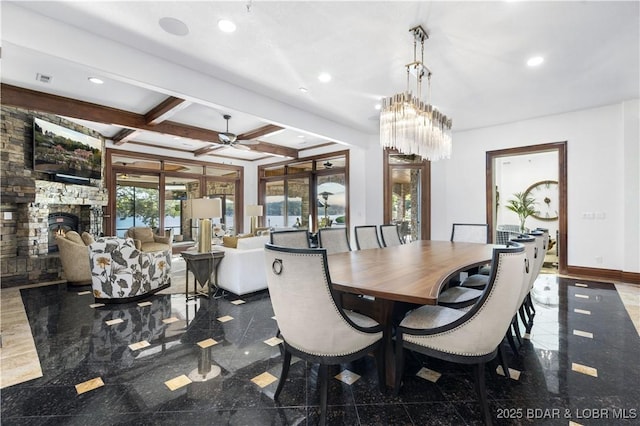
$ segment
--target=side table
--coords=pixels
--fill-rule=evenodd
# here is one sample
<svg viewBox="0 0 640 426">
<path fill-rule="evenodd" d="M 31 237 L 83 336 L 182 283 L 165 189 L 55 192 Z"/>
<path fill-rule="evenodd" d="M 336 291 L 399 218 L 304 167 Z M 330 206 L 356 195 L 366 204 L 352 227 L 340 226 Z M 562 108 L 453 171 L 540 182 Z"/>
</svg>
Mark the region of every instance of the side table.
<svg viewBox="0 0 640 426">
<path fill-rule="evenodd" d="M 182 252 L 181 255 L 185 260 L 186 266 L 186 297 L 189 298 L 189 270 L 193 273 L 195 279 L 194 286 L 194 297 L 201 295 L 211 298 L 213 288 L 217 289 L 217 275 L 218 267 L 225 254 L 224 251 L 213 251 L 205 253 L 196 253 Z M 206 292 L 198 289 L 198 283 L 202 289 L 203 286 L 207 288 Z"/>
</svg>

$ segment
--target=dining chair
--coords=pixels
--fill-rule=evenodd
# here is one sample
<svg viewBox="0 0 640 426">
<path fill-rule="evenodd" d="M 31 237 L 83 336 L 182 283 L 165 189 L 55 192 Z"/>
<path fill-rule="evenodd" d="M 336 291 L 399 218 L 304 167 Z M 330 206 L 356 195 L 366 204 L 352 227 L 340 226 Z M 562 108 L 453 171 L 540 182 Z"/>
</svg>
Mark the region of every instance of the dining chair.
<svg viewBox="0 0 640 426">
<path fill-rule="evenodd" d="M 535 308 L 532 302 L 531 295 L 531 291 L 540 272 L 544 262 L 544 258 L 548 241 L 548 231 L 546 236 L 544 230 L 536 230 L 527 234 L 536 240 L 536 255 L 532 274 L 528 286 L 528 290 L 520 307 L 519 311 L 521 320 L 525 326 L 526 333 L 530 333 L 533 323 L 533 319 L 535 315 Z"/>
<path fill-rule="evenodd" d="M 455 242 L 488 243 L 488 224 L 483 224 L 455 223 L 452 226 L 451 241 Z M 469 276 L 463 280 L 460 285 L 466 287 L 478 289 L 484 288 L 488 282 L 488 277 L 489 276 L 478 272 L 480 268 L 474 268 L 468 271 Z"/>
<path fill-rule="evenodd" d="M 351 251 L 351 248 L 348 239 L 347 228 L 321 228 L 318 232 L 318 243 L 321 248 L 325 248 L 327 250 L 327 254 L 341 253 Z"/>
<path fill-rule="evenodd" d="M 307 230 L 282 230 L 280 231 L 275 231 L 270 233 L 270 243 L 274 245 L 285 247 L 294 248 L 310 248 L 310 241 L 309 234 Z"/>
<path fill-rule="evenodd" d="M 430 305 L 422 306 L 408 313 L 396 329 L 396 376 L 394 390 L 397 395 L 400 390 L 404 365 L 404 350 L 406 349 L 424 354 L 431 357 L 462 364 L 470 364 L 474 366 L 475 380 L 481 411 L 486 424 L 491 424 L 492 420 L 488 405 L 484 380 L 484 364 L 494 359 L 498 353 L 499 347 L 510 325 L 518 304 L 525 272 L 525 253 L 523 245 L 515 244 L 509 247 L 493 249 L 491 278 L 480 300 L 468 311 Z"/>
<path fill-rule="evenodd" d="M 381 248 L 381 244 L 378 235 L 377 227 L 374 225 L 368 225 L 364 226 L 358 226 L 354 227 L 356 244 L 358 250 L 368 249 L 375 248 Z"/>
<path fill-rule="evenodd" d="M 394 224 L 389 224 L 385 225 L 380 225 L 380 233 L 382 238 L 382 242 L 385 248 L 386 247 L 402 245 L 403 243 L 399 233 L 398 227 Z"/>
<path fill-rule="evenodd" d="M 374 320 L 364 315 L 339 308 L 336 294 L 333 290 L 329 273 L 326 249 L 297 249 L 280 247 L 267 244 L 265 248 L 265 261 L 268 287 L 276 320 L 281 332 L 284 348 L 283 363 L 279 382 L 273 398 L 277 401 L 287 377 L 292 355 L 311 363 L 319 364 L 321 424 L 326 423 L 327 389 L 328 383 L 327 372 L 328 366 L 350 362 L 362 358 L 371 352 L 375 353 L 378 375 L 378 384 L 382 390 L 385 382 L 383 327 Z"/>
<path fill-rule="evenodd" d="M 453 223 L 452 227 L 451 240 L 453 242 L 463 242 L 484 243 L 484 244 L 488 243 L 488 225 L 486 224 Z"/>
</svg>

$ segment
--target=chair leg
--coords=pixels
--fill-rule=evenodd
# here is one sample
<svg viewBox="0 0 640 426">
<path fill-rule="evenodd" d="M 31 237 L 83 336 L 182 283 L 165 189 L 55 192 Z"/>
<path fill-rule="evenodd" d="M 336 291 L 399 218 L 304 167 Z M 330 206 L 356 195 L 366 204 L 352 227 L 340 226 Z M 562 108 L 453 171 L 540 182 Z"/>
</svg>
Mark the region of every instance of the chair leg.
<svg viewBox="0 0 640 426">
<path fill-rule="evenodd" d="M 326 423 L 327 397 L 328 377 L 328 366 L 325 364 L 320 364 L 319 367 L 320 391 L 320 404 L 321 416 L 319 424 L 324 426 Z"/>
<path fill-rule="evenodd" d="M 518 350 L 510 330 L 509 328 L 506 333 L 506 337 L 509 344 L 514 355 L 518 356 Z"/>
<path fill-rule="evenodd" d="M 530 318 L 526 312 L 525 306 L 523 302 L 518 311 L 519 316 L 522 323 L 525 328 L 525 330 L 529 322 L 529 318 Z"/>
<path fill-rule="evenodd" d="M 287 378 L 291 360 L 291 353 L 284 347 L 284 353 L 282 369 L 278 385 L 276 390 L 274 394 L 274 400 L 278 401 L 277 400 Z"/>
<path fill-rule="evenodd" d="M 485 363 L 480 363 L 478 364 L 474 364 L 474 371 L 476 390 L 478 395 L 481 411 L 485 424 L 486 425 L 492 425 L 492 418 L 489 409 L 486 392 L 485 381 L 484 373 Z"/>
<path fill-rule="evenodd" d="M 498 347 L 498 358 L 499 362 L 502 367 L 505 377 L 509 379 L 510 378 L 510 374 L 508 365 L 506 361 L 506 357 L 504 353 L 504 350 L 501 344 Z"/>
<path fill-rule="evenodd" d="M 396 360 L 395 365 L 395 372 L 394 395 L 397 396 L 400 390 L 404 368 L 404 350 L 403 346 L 402 333 L 396 333 L 396 347 L 395 356 Z"/>
<path fill-rule="evenodd" d="M 519 345 L 521 346 L 522 344 L 522 338 L 520 330 L 518 323 L 517 314 L 513 316 L 512 324 L 511 324 Z"/>
<path fill-rule="evenodd" d="M 380 391 L 384 393 L 386 390 L 386 379 L 385 356 L 385 347 L 381 342 L 375 352 L 376 364 L 378 375 L 378 383 Z"/>
</svg>

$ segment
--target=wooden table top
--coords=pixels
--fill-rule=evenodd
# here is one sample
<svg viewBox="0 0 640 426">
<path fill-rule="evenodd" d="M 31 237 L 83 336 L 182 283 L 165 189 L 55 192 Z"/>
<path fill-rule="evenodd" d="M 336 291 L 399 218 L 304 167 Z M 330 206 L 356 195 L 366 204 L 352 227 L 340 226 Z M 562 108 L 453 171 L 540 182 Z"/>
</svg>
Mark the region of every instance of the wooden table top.
<svg viewBox="0 0 640 426">
<path fill-rule="evenodd" d="M 421 304 L 436 304 L 438 295 L 442 287 L 452 275 L 462 270 L 490 262 L 495 245 L 487 244 L 422 240 L 411 243 L 392 247 L 354 251 L 328 255 L 329 272 L 334 288 L 345 292 L 366 295 L 389 300 Z"/>
</svg>

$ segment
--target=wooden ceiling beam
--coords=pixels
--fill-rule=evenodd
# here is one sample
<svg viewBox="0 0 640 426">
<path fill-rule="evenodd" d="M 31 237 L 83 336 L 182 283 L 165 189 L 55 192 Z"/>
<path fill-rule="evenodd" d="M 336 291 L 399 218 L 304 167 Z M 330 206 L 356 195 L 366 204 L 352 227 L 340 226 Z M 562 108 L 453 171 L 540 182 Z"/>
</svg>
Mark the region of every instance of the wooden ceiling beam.
<svg viewBox="0 0 640 426">
<path fill-rule="evenodd" d="M 192 104 L 184 99 L 173 97 L 169 97 L 145 114 L 145 122 L 150 125 L 155 125 L 164 121 L 165 121 L 178 112 Z"/>
<path fill-rule="evenodd" d="M 49 94 L 4 84 L 0 84 L 0 94 L 3 104 L 91 121 L 153 132 L 163 133 L 186 138 L 218 143 L 218 132 L 210 130 L 168 121 L 166 121 L 153 125 L 147 123 L 144 115 L 69 98 Z"/>
<path fill-rule="evenodd" d="M 113 141 L 115 145 L 121 145 L 127 142 L 136 136 L 139 132 L 138 130 L 134 129 L 132 129 L 124 128 L 111 138 Z"/>
<path fill-rule="evenodd" d="M 238 140 L 251 140 L 256 139 L 283 129 L 285 128 L 272 124 L 268 124 L 263 126 L 242 134 L 238 135 Z"/>
<path fill-rule="evenodd" d="M 244 145 L 252 150 L 269 154 L 272 154 L 289 157 L 294 159 L 298 159 L 298 150 L 293 148 L 277 145 L 265 142 L 259 141 L 259 143 L 254 145 Z"/>
<path fill-rule="evenodd" d="M 156 124 L 148 124 L 147 116 L 127 111 L 65 97 L 45 93 L 0 83 L 0 96 L 4 105 L 12 106 L 101 123 L 110 124 L 135 130 L 162 133 L 217 144 L 213 146 L 207 146 L 194 151 L 194 155 L 199 156 L 224 147 L 220 145 L 218 136 L 219 132 L 169 121 L 163 121 Z M 260 141 L 254 145 L 247 145 L 251 150 L 269 154 L 298 158 L 298 150 L 265 142 Z M 282 128 L 275 125 L 266 125 L 240 135 L 243 139 L 248 140 L 247 136 L 272 133 Z M 174 105 L 178 107 L 187 103 L 177 98 L 170 98 L 157 106 L 158 111 L 163 109 L 170 110 L 169 105 Z"/>
</svg>

